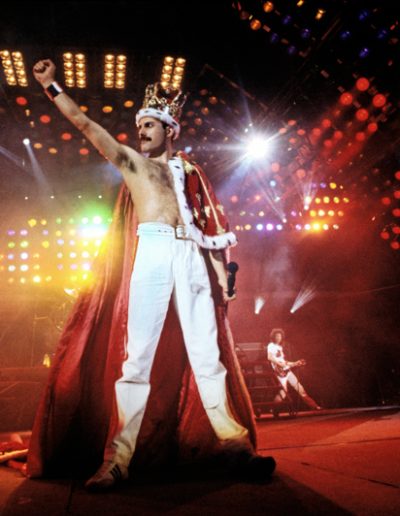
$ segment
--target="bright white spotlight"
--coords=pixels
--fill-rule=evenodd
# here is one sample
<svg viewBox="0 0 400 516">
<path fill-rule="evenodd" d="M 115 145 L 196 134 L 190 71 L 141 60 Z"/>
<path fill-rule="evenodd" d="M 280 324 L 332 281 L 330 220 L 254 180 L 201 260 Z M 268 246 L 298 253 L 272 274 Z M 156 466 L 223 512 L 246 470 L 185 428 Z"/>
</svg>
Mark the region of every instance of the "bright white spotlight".
<svg viewBox="0 0 400 516">
<path fill-rule="evenodd" d="M 263 307 L 265 303 L 265 299 L 263 297 L 259 296 L 258 295 L 255 299 L 255 306 L 254 311 L 256 315 L 258 315 Z"/>
<path fill-rule="evenodd" d="M 246 148 L 246 158 L 254 160 L 259 160 L 265 158 L 270 151 L 270 143 L 268 139 L 264 137 L 258 136 L 253 136 L 247 141 Z"/>
<path fill-rule="evenodd" d="M 315 281 L 308 281 L 303 284 L 290 310 L 290 313 L 293 314 L 300 308 L 313 299 L 317 294 L 317 285 Z"/>
<path fill-rule="evenodd" d="M 28 138 L 24 138 L 23 140 L 23 144 L 27 146 L 30 145 L 30 139 Z"/>
</svg>

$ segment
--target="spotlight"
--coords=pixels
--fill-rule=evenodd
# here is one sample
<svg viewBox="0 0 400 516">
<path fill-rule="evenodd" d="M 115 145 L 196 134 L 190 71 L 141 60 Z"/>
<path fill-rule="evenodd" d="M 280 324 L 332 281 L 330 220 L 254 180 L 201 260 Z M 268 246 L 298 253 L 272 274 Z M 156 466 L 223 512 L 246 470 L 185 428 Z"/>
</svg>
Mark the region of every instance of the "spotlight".
<svg viewBox="0 0 400 516">
<path fill-rule="evenodd" d="M 266 156 L 270 151 L 270 143 L 268 139 L 264 137 L 260 136 L 254 136 L 247 141 L 246 148 L 246 157 L 251 160 L 260 160 L 266 157 Z"/>
<path fill-rule="evenodd" d="M 24 138 L 23 140 L 23 144 L 27 146 L 30 145 L 30 139 L 28 138 Z"/>
</svg>

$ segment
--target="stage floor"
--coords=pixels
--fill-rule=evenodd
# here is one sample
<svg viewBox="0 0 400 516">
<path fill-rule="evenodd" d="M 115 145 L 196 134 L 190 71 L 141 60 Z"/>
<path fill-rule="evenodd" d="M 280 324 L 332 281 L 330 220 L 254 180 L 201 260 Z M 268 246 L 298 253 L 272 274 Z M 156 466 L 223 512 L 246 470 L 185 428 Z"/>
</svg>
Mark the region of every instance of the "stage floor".
<svg viewBox="0 0 400 516">
<path fill-rule="evenodd" d="M 271 481 L 266 484 L 247 484 L 212 475 L 199 474 L 185 478 L 180 477 L 137 483 L 127 482 L 116 491 L 105 494 L 91 494 L 86 492 L 81 483 L 68 481 L 26 480 L 19 472 L 0 465 L 0 512 L 1 516 L 105 515 L 148 515 L 168 513 L 173 516 L 222 515 L 282 515 L 325 514 L 389 515 L 400 514 L 400 407 L 373 407 L 360 409 L 326 410 L 316 413 L 300 413 L 293 420 L 282 416 L 277 420 L 267 417 L 258 420 L 259 450 L 263 455 L 273 455 L 279 464 Z"/>
</svg>

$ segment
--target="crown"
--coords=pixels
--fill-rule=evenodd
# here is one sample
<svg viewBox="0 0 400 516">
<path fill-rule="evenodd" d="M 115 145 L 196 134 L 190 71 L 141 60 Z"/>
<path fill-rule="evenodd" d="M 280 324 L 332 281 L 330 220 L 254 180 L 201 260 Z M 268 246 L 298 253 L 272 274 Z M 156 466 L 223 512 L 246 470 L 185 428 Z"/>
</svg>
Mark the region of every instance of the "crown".
<svg viewBox="0 0 400 516">
<path fill-rule="evenodd" d="M 150 84 L 146 87 L 143 105 L 136 116 L 136 121 L 137 125 L 141 118 L 148 116 L 158 119 L 173 127 L 175 131 L 174 140 L 179 136 L 180 128 L 179 120 L 181 116 L 183 106 L 186 100 L 187 96 L 179 90 L 173 90 L 169 88 L 165 89 L 158 83 L 154 84 Z"/>
</svg>

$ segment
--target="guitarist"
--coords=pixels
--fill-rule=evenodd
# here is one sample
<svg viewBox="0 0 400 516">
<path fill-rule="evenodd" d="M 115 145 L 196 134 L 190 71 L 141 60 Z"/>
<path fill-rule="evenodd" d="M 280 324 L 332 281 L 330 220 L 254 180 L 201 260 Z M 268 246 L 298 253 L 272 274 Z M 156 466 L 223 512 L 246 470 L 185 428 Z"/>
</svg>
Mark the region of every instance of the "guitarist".
<svg viewBox="0 0 400 516">
<path fill-rule="evenodd" d="M 284 347 L 284 332 L 281 328 L 276 328 L 271 331 L 270 337 L 270 341 L 267 346 L 268 359 L 270 362 L 273 370 L 282 387 L 275 399 L 276 403 L 282 401 L 288 396 L 288 383 L 297 392 L 305 403 L 313 410 L 321 410 L 321 408 L 307 393 L 302 385 L 298 380 L 295 374 L 293 373 L 292 368 L 298 367 L 306 365 L 306 361 L 303 359 L 292 362 L 285 359 L 283 345 Z"/>
</svg>

